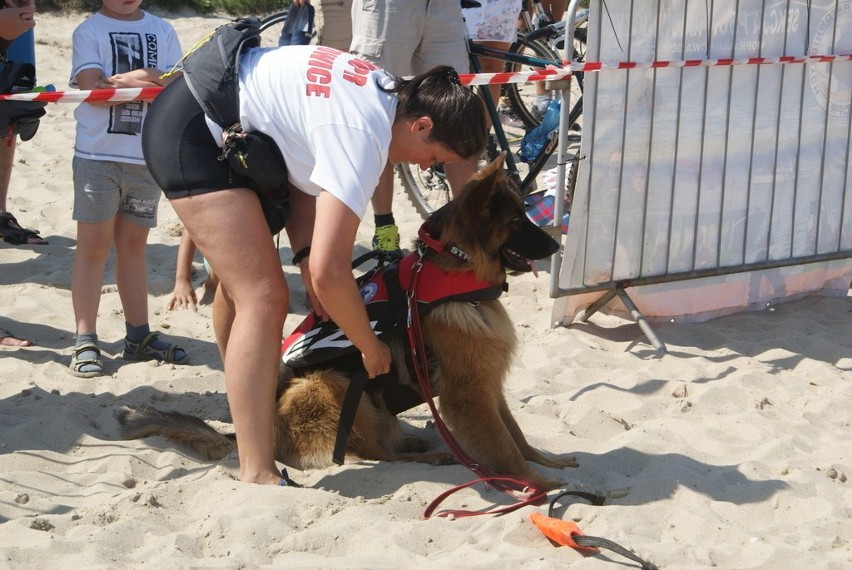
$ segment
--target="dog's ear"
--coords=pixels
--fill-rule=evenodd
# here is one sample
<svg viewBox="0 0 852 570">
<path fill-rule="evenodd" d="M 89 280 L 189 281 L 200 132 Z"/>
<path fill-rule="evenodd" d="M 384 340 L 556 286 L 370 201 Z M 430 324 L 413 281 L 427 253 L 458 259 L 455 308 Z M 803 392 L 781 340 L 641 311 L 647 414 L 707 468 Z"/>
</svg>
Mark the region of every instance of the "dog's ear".
<svg viewBox="0 0 852 570">
<path fill-rule="evenodd" d="M 470 190 L 473 190 L 480 195 L 475 201 L 480 204 L 485 204 L 487 201 L 487 197 L 493 193 L 497 186 L 499 179 L 502 174 L 506 152 L 501 152 L 494 160 L 483 168 L 472 178 Z"/>
<path fill-rule="evenodd" d="M 489 182 L 488 186 L 493 187 L 496 182 L 496 177 L 500 172 L 502 170 L 506 155 L 506 151 L 503 151 L 490 163 L 481 170 L 479 174 L 480 178 Z"/>
</svg>

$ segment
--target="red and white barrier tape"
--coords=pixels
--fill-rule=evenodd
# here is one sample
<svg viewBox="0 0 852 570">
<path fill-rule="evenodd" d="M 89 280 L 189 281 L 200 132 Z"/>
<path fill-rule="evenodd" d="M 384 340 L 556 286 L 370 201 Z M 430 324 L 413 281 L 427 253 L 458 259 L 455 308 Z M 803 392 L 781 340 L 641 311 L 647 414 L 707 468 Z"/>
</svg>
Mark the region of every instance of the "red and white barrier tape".
<svg viewBox="0 0 852 570">
<path fill-rule="evenodd" d="M 756 57 L 742 58 L 693 59 L 668 61 L 662 60 L 647 62 L 621 62 L 610 64 L 600 62 L 572 63 L 570 68 L 574 71 L 591 72 L 604 70 L 623 69 L 666 68 L 699 67 L 707 67 L 745 65 L 788 64 L 819 63 L 829 63 L 839 61 L 852 61 L 852 54 L 831 55 L 784 56 L 773 58 Z"/>
<path fill-rule="evenodd" d="M 565 78 L 576 72 L 594 72 L 606 70 L 697 67 L 713 67 L 743 65 L 829 63 L 837 61 L 852 61 L 852 54 L 832 55 L 786 56 L 774 58 L 753 57 L 749 58 L 722 58 L 698 60 L 659 60 L 647 62 L 619 62 L 615 63 L 593 62 L 566 62 L 563 68 L 552 67 L 547 69 L 524 72 L 467 74 L 459 75 L 463 85 L 481 85 L 513 83 Z"/>
<path fill-rule="evenodd" d="M 87 91 L 79 90 L 47 92 L 8 94 L 0 95 L 0 100 L 29 101 L 36 101 L 60 103 L 73 103 L 102 101 L 125 102 L 137 100 L 152 100 L 162 91 L 163 87 L 147 87 L 143 88 L 101 89 Z"/>
<path fill-rule="evenodd" d="M 565 79 L 569 77 L 575 72 L 595 72 L 605 70 L 696 67 L 711 67 L 743 65 L 826 63 L 845 61 L 852 61 L 852 54 L 832 55 L 785 56 L 774 58 L 753 57 L 749 58 L 722 58 L 698 60 L 676 60 L 672 61 L 660 60 L 648 62 L 619 62 L 615 63 L 593 62 L 569 62 L 564 66 L 530 71 L 470 74 L 459 74 L 463 85 L 485 85 L 515 83 Z M 86 91 L 66 91 L 10 94 L 0 95 L 0 100 L 34 101 L 72 103 L 99 101 L 126 102 L 136 100 L 153 100 L 163 88 L 160 87 L 104 89 Z"/>
</svg>

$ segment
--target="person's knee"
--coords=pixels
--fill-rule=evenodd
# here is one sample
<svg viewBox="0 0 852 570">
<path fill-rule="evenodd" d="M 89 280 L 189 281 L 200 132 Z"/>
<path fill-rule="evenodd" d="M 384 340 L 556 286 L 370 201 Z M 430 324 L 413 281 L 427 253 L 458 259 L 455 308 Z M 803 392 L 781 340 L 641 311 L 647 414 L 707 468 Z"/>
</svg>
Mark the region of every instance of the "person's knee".
<svg viewBox="0 0 852 570">
<path fill-rule="evenodd" d="M 289 292 L 287 286 L 282 284 L 281 286 L 276 286 L 268 288 L 267 292 L 264 297 L 265 305 L 272 314 L 280 316 L 283 320 L 288 310 L 289 300 Z"/>
<path fill-rule="evenodd" d="M 98 245 L 94 245 L 90 247 L 82 247 L 78 244 L 75 253 L 74 259 L 76 264 L 82 264 L 86 266 L 92 267 L 105 266 L 109 251 L 109 247 L 105 247 Z"/>
<path fill-rule="evenodd" d="M 105 263 L 107 257 L 112 247 L 113 242 L 109 231 L 99 231 L 95 229 L 86 229 L 84 230 L 78 230 L 77 242 L 77 246 L 75 250 L 75 260 L 82 261 L 88 263 Z"/>
<path fill-rule="evenodd" d="M 129 234 L 119 234 L 115 236 L 115 245 L 117 249 L 120 248 L 129 255 L 144 256 L 148 246 L 147 240 L 148 234 L 148 230 L 144 228 L 144 231 L 136 231 Z"/>
<path fill-rule="evenodd" d="M 262 320 L 282 320 L 286 317 L 289 301 L 289 291 L 282 278 L 276 283 L 274 279 L 256 279 L 250 288 L 241 290 L 239 294 L 230 293 L 231 297 L 238 312 L 252 313 L 255 318 Z"/>
</svg>

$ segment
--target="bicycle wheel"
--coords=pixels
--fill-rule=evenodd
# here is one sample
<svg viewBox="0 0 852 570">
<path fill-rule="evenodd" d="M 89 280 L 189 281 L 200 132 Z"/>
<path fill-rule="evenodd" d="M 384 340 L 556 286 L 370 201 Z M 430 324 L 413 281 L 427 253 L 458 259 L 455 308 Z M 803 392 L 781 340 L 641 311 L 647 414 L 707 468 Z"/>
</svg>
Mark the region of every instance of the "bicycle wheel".
<svg viewBox="0 0 852 570">
<path fill-rule="evenodd" d="M 503 96 L 508 98 L 512 109 L 521 120 L 526 128 L 532 128 L 541 123 L 533 110 L 537 95 L 536 87 L 540 82 L 506 83 L 501 90 Z M 517 39 L 509 48 L 510 52 L 524 56 L 533 57 L 550 61 L 555 65 L 560 65 L 560 58 L 551 48 L 541 41 L 528 41 L 524 34 L 519 34 Z M 535 71 L 539 68 L 518 63 L 508 62 L 504 65 L 504 71 L 514 73 Z"/>
<path fill-rule="evenodd" d="M 535 109 L 535 102 L 539 94 L 537 87 L 540 82 L 505 84 L 502 92 L 509 98 L 512 109 L 528 130 L 540 125 L 541 109 Z M 523 34 L 519 34 L 518 39 L 509 50 L 521 54 L 553 60 L 555 65 L 561 65 L 560 57 L 551 45 L 560 42 L 560 38 L 552 38 L 549 42 L 544 42 L 537 39 L 531 41 Z M 574 103 L 569 114 L 570 125 L 575 125 L 582 113 L 583 72 L 573 74 L 572 89 L 572 99 Z M 586 32 L 585 28 L 579 28 L 575 30 L 574 53 L 574 61 L 583 61 L 585 56 L 585 44 Z M 507 63 L 503 69 L 507 72 L 530 71 L 534 68 L 513 63 Z M 546 109 L 546 104 L 541 106 Z"/>
<path fill-rule="evenodd" d="M 423 172 L 417 164 L 401 163 L 394 167 L 400 178 L 408 198 L 420 214 L 425 218 L 451 200 L 450 188 L 441 165 L 434 165 Z"/>
<path fill-rule="evenodd" d="M 287 15 L 287 11 L 283 11 L 267 15 L 261 18 L 261 24 L 260 28 L 261 34 L 261 47 L 274 47 L 279 45 L 279 39 L 285 23 Z"/>
</svg>

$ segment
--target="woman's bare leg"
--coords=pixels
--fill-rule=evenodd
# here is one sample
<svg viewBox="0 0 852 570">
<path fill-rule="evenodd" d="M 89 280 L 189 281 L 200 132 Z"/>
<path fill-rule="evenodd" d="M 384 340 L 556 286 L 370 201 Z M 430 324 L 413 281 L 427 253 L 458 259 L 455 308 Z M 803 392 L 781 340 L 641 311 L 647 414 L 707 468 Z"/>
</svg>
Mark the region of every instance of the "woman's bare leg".
<svg viewBox="0 0 852 570">
<path fill-rule="evenodd" d="M 224 363 L 226 389 L 237 439 L 241 481 L 264 484 L 276 484 L 281 478 L 274 460 L 273 427 L 275 408 L 275 392 L 282 331 L 288 305 L 288 290 L 274 245 L 256 196 L 249 189 L 232 189 L 176 199 L 170 201 L 198 247 L 214 269 L 220 281 L 214 304 L 214 326 Z"/>
</svg>

